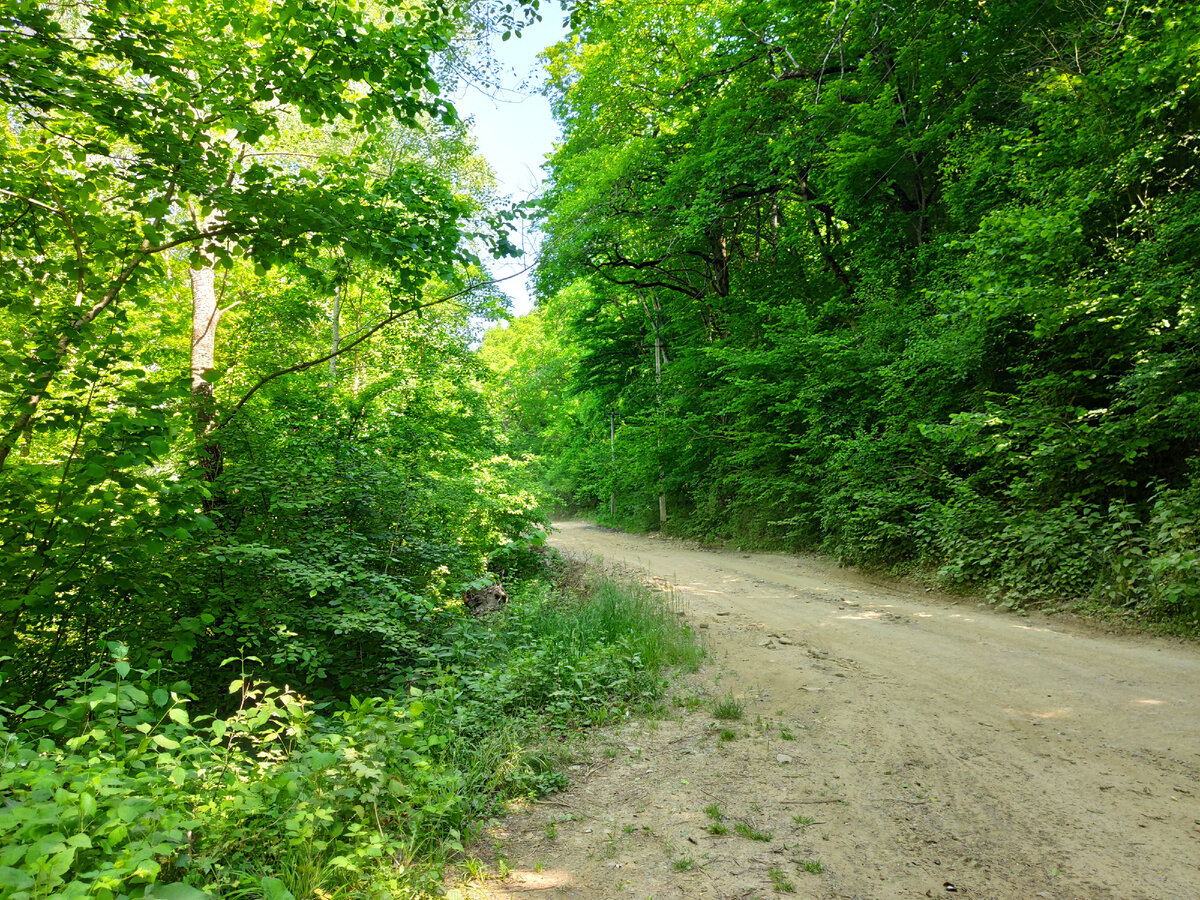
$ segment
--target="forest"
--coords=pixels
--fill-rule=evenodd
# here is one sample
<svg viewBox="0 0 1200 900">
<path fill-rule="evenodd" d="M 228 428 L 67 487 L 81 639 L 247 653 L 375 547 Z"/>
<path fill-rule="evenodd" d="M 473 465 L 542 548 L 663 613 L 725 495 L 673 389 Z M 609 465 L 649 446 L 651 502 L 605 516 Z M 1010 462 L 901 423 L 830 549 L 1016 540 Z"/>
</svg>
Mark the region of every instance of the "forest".
<svg viewBox="0 0 1200 900">
<path fill-rule="evenodd" d="M 329 898 L 438 894 L 447 863 L 466 861 L 474 825 L 505 800 L 554 790 L 570 736 L 661 699 L 667 672 L 698 665 L 704 649 L 676 611 L 639 587 L 584 575 L 543 547 L 554 510 L 589 514 L 608 525 L 752 547 L 821 550 L 860 567 L 919 573 L 1007 604 L 1062 606 L 1193 633 L 1200 623 L 1200 333 L 1197 321 L 1200 5 L 1099 5 L 1086 0 L 871 2 L 575 0 L 561 9 L 532 0 L 5 1 L 0 48 L 0 898 Z M 479 44 L 514 39 L 539 16 L 566 17 L 566 38 L 545 52 L 546 88 L 562 131 L 542 197 L 520 205 L 504 197 L 447 94 L 459 77 L 487 77 Z M 514 224 L 540 223 L 536 310 L 516 319 L 488 261 L 516 255 Z M 487 621 L 470 614 L 463 598 L 502 582 L 510 602 Z"/>
<path fill-rule="evenodd" d="M 484 261 L 511 254 L 512 210 L 444 91 L 463 73 L 487 75 L 476 48 L 491 37 L 518 37 L 539 5 L 464 4 L 451 0 L 392 5 L 331 0 L 44 3 L 16 0 L 0 20 L 0 279 L 0 745 L 0 898 L 330 898 L 438 893 L 446 861 L 463 861 L 474 824 L 503 801 L 556 788 L 564 738 L 659 696 L 665 667 L 696 664 L 701 650 L 671 609 L 634 587 L 581 578 L 542 551 L 546 522 L 528 460 L 512 448 L 498 418 L 493 379 L 474 351 L 483 328 L 506 314 L 507 301 Z M 510 602 L 487 622 L 469 615 L 463 598 L 502 579 Z"/>
<path fill-rule="evenodd" d="M 546 237 L 537 272 L 541 301 L 536 313 L 488 336 L 483 351 L 506 376 L 504 418 L 516 448 L 532 454 L 558 502 L 612 524 L 752 547 L 820 549 L 851 565 L 923 573 L 1007 604 L 1060 606 L 1190 629 L 1200 620 L 1200 469 L 1200 366 L 1196 274 L 1200 267 L 1199 8 L 1195 3 L 1100 4 L 1079 0 L 920 3 L 720 3 L 599 2 L 574 6 L 571 37 L 547 53 L 550 96 L 564 132 L 540 208 Z"/>
</svg>

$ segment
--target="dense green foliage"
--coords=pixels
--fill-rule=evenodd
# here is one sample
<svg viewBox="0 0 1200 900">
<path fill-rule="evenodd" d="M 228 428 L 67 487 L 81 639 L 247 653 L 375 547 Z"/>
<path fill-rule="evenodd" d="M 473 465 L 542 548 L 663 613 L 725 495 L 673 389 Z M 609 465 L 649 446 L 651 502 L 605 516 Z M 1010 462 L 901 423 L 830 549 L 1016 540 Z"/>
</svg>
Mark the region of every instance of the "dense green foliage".
<svg viewBox="0 0 1200 900">
<path fill-rule="evenodd" d="M 529 463 L 511 451 L 473 347 L 481 325 L 504 314 L 506 301 L 488 280 L 481 257 L 513 252 L 491 174 L 441 90 L 479 34 L 519 32 L 539 5 L 432 0 L 394 5 L 335 1 L 14 3 L 0 21 L 0 711 L 0 897 L 315 898 L 404 895 L 439 883 L 438 866 L 499 799 L 552 789 L 561 777 L 531 748 L 656 696 L 666 667 L 696 662 L 697 642 L 649 595 L 597 584 L 585 600 L 552 587 Z M 501 577 L 510 585 L 512 607 L 483 623 L 466 612 L 463 594 Z"/>
<path fill-rule="evenodd" d="M 392 617 L 415 597 L 449 595 L 484 572 L 487 555 L 529 528 L 533 504 L 494 427 L 469 352 L 473 320 L 501 311 L 471 248 L 486 241 L 500 254 L 509 248 L 484 168 L 450 107 L 438 98 L 437 57 L 471 21 L 459 6 L 438 2 L 393 11 L 340 4 L 172 4 L 148 10 L 115 1 L 74 10 L 23 3 L 5 23 L 0 101 L 4 103 L 0 248 L 6 282 L 1 318 L 0 500 L 0 656 L 12 656 L 9 690 L 32 698 L 101 658 L 106 639 L 123 639 L 136 654 L 161 655 L 204 669 L 244 643 L 292 683 L 346 685 L 348 666 L 361 688 L 374 687 L 376 666 L 404 657 Z"/>
<path fill-rule="evenodd" d="M 13 898 L 142 896 L 181 900 L 236 894 L 278 900 L 309 897 L 400 896 L 441 885 L 437 862 L 463 847 L 470 825 L 507 797 L 532 795 L 560 786 L 561 739 L 576 727 L 602 723 L 662 694 L 664 670 L 698 663 L 699 645 L 670 609 L 647 591 L 601 581 L 584 601 L 535 581 L 517 585 L 510 605 L 486 625 L 448 610 L 429 609 L 414 643 L 413 662 L 401 672 L 408 687 L 395 694 L 330 706 L 238 676 L 229 687 L 237 708 L 231 714 L 198 715 L 195 699 L 162 668 L 133 670 L 122 645 L 111 645 L 115 662 L 87 670 L 43 704 L 19 710 L 17 728 L 0 716 L 5 753 L 0 768 L 0 795 L 10 802 L 0 810 L 0 895 Z"/>
<path fill-rule="evenodd" d="M 195 899 L 202 892 L 269 899 L 393 896 L 437 883 L 436 865 L 498 799 L 550 789 L 560 781 L 534 737 L 558 738 L 657 695 L 666 667 L 696 663 L 696 640 L 651 596 L 602 583 L 578 596 L 547 581 L 537 482 L 618 522 L 716 538 L 828 549 L 859 564 L 934 566 L 947 581 L 992 585 L 1004 599 L 1083 598 L 1187 623 L 1199 618 L 1200 360 L 1195 288 L 1200 242 L 1196 147 L 1200 12 L 1193 3 L 1103 8 L 1080 2 L 828 4 L 590 0 L 570 6 L 571 36 L 548 54 L 552 98 L 564 129 L 546 198 L 540 309 L 474 348 L 481 326 L 506 314 L 481 258 L 514 252 L 490 175 L 442 92 L 472 35 L 519 32 L 539 1 L 191 0 L 10 1 L 0 25 L 0 896 Z M 500 577 L 511 587 L 512 607 L 482 623 L 464 611 L 464 593 Z"/>
<path fill-rule="evenodd" d="M 1200 6 L 1190 2 L 1107 6 L 1080 2 L 802 3 L 786 0 L 659 3 L 600 0 L 575 6 L 570 37 L 548 53 L 551 97 L 564 130 L 545 200 L 547 240 L 539 273 L 542 305 L 535 319 L 490 338 L 484 349 L 512 372 L 507 399 L 512 440 L 547 457 L 547 476 L 564 501 L 639 528 L 656 524 L 664 494 L 670 531 L 782 547 L 821 547 L 851 562 L 875 566 L 928 565 L 949 582 L 987 585 L 1008 602 L 1084 600 L 1184 622 L 1200 618 L 1200 338 L 1195 284 L 1200 258 L 1197 125 L 1200 121 Z"/>
</svg>

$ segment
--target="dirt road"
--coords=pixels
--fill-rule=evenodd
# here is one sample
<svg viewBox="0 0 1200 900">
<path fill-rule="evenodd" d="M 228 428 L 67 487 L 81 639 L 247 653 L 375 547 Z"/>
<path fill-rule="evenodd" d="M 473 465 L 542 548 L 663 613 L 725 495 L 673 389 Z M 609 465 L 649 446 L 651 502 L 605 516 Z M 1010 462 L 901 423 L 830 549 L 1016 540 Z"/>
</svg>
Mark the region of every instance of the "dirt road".
<svg viewBox="0 0 1200 900">
<path fill-rule="evenodd" d="M 680 695 L 672 716 L 603 732 L 572 788 L 499 824 L 494 839 L 514 871 L 507 883 L 485 890 L 489 897 L 740 897 L 883 898 L 934 897 L 1195 900 L 1200 897 L 1200 650 L 1149 638 L 1111 636 L 1066 623 L 1026 618 L 865 577 L 817 558 L 705 551 L 673 541 L 613 533 L 580 523 L 563 523 L 553 545 L 640 569 L 673 587 L 713 651 L 713 662 Z M 730 694 L 745 707 L 739 722 L 714 718 L 714 701 Z"/>
</svg>

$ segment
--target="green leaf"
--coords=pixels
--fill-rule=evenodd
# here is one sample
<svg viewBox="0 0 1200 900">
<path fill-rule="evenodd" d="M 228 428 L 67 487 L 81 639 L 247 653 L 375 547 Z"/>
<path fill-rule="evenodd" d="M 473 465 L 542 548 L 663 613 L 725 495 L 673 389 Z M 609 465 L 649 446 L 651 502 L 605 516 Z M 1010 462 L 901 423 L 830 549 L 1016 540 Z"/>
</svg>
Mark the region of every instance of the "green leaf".
<svg viewBox="0 0 1200 900">
<path fill-rule="evenodd" d="M 181 882 L 175 882 L 168 884 L 156 884 L 149 888 L 144 896 L 153 900 L 211 900 L 211 895 L 199 889 Z"/>
<path fill-rule="evenodd" d="M 264 876 L 261 880 L 265 900 L 296 900 L 291 892 L 287 890 L 282 881 L 274 877 Z"/>
</svg>

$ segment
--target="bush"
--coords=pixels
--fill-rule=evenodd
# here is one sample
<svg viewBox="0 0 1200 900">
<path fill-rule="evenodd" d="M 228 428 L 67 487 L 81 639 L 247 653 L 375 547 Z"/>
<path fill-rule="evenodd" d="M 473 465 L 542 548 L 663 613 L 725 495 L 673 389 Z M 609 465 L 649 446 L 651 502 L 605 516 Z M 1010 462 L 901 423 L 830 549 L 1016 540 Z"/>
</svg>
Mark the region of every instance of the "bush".
<svg viewBox="0 0 1200 900">
<path fill-rule="evenodd" d="M 487 622 L 461 616 L 401 679 L 409 686 L 394 696 L 366 698 L 320 709 L 293 691 L 255 682 L 244 673 L 229 686 L 237 707 L 229 716 L 196 715 L 186 683 L 170 683 L 163 669 L 133 670 L 127 646 L 113 644 L 110 668 L 92 667 L 46 702 L 0 713 L 0 896 L 29 900 L 51 896 L 196 900 L 207 893 L 285 900 L 295 897 L 380 895 L 434 889 L 446 856 L 461 851 L 470 824 L 507 797 L 540 794 L 563 785 L 544 738 L 605 721 L 661 694 L 667 667 L 698 665 L 702 652 L 694 634 L 678 620 L 673 607 L 641 588 L 600 580 L 586 598 L 567 597 L 541 581 L 513 585 L 511 608 Z"/>
<path fill-rule="evenodd" d="M 972 493 L 960 483 L 952 500 L 931 509 L 919 524 L 927 556 L 939 565 L 938 575 L 950 583 L 988 585 L 994 598 L 1011 607 L 1031 602 L 1089 601 L 1124 610 L 1136 610 L 1152 618 L 1171 619 L 1187 624 L 1200 621 L 1200 553 L 1197 549 L 1197 500 L 1195 487 L 1159 490 L 1145 506 L 1126 501 L 1111 501 L 1106 507 L 1076 499 L 1052 507 L 1023 509 Z"/>
</svg>

